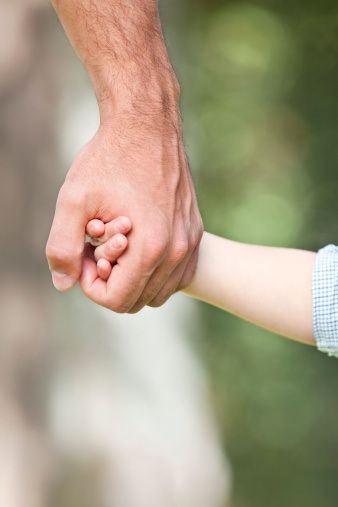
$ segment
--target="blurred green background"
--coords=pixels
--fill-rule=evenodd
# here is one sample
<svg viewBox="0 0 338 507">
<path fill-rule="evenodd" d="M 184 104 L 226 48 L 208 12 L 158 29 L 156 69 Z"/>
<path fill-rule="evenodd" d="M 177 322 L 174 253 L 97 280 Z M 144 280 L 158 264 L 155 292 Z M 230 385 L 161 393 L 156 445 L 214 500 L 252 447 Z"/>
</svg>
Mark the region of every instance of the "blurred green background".
<svg viewBox="0 0 338 507">
<path fill-rule="evenodd" d="M 182 86 L 183 113 L 188 151 L 197 184 L 200 205 L 207 230 L 240 241 L 317 250 L 329 242 L 337 243 L 338 183 L 338 7 L 336 2 L 271 0 L 246 2 L 218 0 L 178 0 L 162 7 L 168 20 L 167 37 Z M 212 378 L 213 402 L 218 414 L 224 440 L 234 471 L 233 507 L 263 507 L 336 506 L 338 495 L 338 406 L 337 402 L 338 384 L 337 362 L 309 348 L 272 335 L 205 305 L 200 305 L 204 326 L 200 333 L 199 344 Z"/>
</svg>

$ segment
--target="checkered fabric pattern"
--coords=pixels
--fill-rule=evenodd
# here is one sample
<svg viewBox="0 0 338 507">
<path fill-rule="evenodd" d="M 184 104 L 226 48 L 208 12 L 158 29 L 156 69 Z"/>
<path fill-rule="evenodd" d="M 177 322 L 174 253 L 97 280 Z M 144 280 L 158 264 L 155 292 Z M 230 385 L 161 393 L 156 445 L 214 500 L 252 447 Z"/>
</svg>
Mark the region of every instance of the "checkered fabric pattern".
<svg viewBox="0 0 338 507">
<path fill-rule="evenodd" d="M 313 321 L 314 335 L 317 342 L 317 346 L 320 351 L 325 352 L 332 356 L 338 357 L 338 247 L 333 245 L 328 245 L 317 253 L 313 275 L 312 285 L 313 299 Z"/>
</svg>

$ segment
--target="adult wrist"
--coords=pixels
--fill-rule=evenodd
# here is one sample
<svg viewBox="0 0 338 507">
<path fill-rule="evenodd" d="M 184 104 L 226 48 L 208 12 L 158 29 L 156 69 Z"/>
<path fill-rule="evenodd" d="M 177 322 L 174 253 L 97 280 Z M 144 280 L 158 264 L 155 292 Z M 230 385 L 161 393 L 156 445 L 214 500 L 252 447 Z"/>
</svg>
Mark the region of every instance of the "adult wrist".
<svg viewBox="0 0 338 507">
<path fill-rule="evenodd" d="M 102 122 L 119 113 L 130 113 L 134 111 L 139 114 L 145 113 L 154 115 L 166 113 L 175 115 L 179 114 L 180 94 L 180 86 L 163 44 L 149 51 L 140 62 L 133 59 L 121 62 L 105 60 L 89 70 L 93 83 L 99 107 Z"/>
<path fill-rule="evenodd" d="M 97 98 L 100 112 L 101 124 L 121 114 L 130 115 L 139 115 L 142 117 L 146 115 L 150 118 L 160 115 L 169 118 L 179 116 L 180 98 L 180 88 L 177 80 L 174 74 L 164 74 L 155 72 L 149 72 L 148 76 L 140 75 L 134 72 L 124 79 L 105 84 L 101 93 L 97 93 Z"/>
</svg>

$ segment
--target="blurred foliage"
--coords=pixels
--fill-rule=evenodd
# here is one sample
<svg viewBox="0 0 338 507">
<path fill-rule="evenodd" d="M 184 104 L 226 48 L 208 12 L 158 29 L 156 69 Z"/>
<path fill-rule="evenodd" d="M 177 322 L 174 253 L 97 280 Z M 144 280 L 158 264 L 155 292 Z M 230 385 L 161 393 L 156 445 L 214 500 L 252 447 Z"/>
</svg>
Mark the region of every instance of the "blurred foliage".
<svg viewBox="0 0 338 507">
<path fill-rule="evenodd" d="M 242 241 L 305 248 L 316 250 L 329 242 L 337 243 L 338 187 L 338 7 L 334 1 L 272 0 L 246 2 L 213 0 L 176 0 L 163 7 L 171 53 L 181 81 L 186 138 L 192 168 L 196 178 L 200 204 L 206 228 L 212 232 Z M 336 506 L 338 494 L 338 442 L 337 421 L 338 363 L 310 348 L 279 338 L 202 304 L 200 310 L 204 317 L 204 328 L 201 334 L 201 350 L 207 359 L 212 377 L 213 398 L 224 436 L 224 442 L 234 468 L 233 507 L 259 507 L 271 505 L 275 507 L 330 507 Z"/>
</svg>

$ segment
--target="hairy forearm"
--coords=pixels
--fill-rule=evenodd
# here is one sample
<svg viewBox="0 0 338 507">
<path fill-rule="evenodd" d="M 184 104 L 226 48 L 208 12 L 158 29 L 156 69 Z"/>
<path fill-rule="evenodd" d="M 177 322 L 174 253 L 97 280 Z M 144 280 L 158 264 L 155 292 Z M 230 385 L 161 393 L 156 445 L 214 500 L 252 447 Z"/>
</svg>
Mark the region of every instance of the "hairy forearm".
<svg viewBox="0 0 338 507">
<path fill-rule="evenodd" d="M 155 111 L 173 108 L 176 115 L 179 89 L 175 75 L 169 61 L 163 38 L 156 0 L 52 0 L 53 5 L 76 52 L 86 68 L 92 80 L 102 114 L 109 115 L 120 109 L 126 111 L 134 108 L 139 111 L 144 106 Z"/>
<path fill-rule="evenodd" d="M 227 240 L 205 233 L 201 243 L 198 267 L 192 283 L 186 292 L 197 298 L 210 303 L 251 322 L 280 334 L 306 343 L 313 344 L 312 317 L 312 293 L 311 288 L 312 276 L 315 254 L 311 252 L 290 249 L 274 248 L 243 244 Z"/>
</svg>

